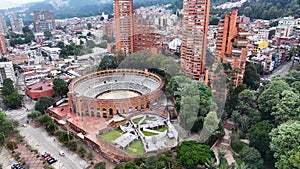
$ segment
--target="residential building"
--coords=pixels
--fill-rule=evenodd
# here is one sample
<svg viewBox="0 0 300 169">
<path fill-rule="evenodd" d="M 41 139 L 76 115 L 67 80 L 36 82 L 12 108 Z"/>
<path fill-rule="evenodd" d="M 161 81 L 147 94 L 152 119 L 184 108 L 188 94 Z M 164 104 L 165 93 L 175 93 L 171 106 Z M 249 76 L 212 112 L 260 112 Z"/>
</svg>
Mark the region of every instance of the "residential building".
<svg viewBox="0 0 300 169">
<path fill-rule="evenodd" d="M 134 43 L 134 36 L 133 38 L 134 32 L 134 25 L 133 16 L 134 12 L 133 5 L 133 0 L 114 0 L 114 12 L 115 16 L 116 34 L 117 51 L 120 51 L 126 54 L 133 53 L 134 51 L 134 47 L 133 49 Z"/>
<path fill-rule="evenodd" d="M 23 34 L 23 28 L 24 26 L 22 18 L 18 18 L 14 15 L 13 15 L 8 19 L 10 19 L 11 27 L 13 32 L 19 34 Z"/>
<path fill-rule="evenodd" d="M 1 57 L 7 54 L 7 50 L 6 43 L 4 35 L 0 35 L 0 53 Z"/>
<path fill-rule="evenodd" d="M 247 52 L 247 48 L 248 42 L 247 37 L 249 34 L 244 28 L 243 24 L 240 20 L 238 16 L 238 10 L 233 10 L 231 14 L 226 14 L 225 19 L 219 22 L 218 27 L 216 38 L 216 58 L 218 58 L 218 61 L 222 63 L 230 64 L 232 72 L 231 73 L 231 81 L 235 87 L 239 85 L 237 84 L 243 83 L 243 80 L 246 62 Z"/>
<path fill-rule="evenodd" d="M 117 51 L 121 51 L 122 53 L 127 54 L 138 52 L 143 52 L 147 51 L 155 54 L 160 53 L 159 49 L 161 48 L 161 35 L 156 29 L 153 23 L 149 22 L 148 18 L 143 16 L 139 11 L 134 11 L 133 4 L 132 0 L 114 0 L 115 10 L 115 14 L 116 36 L 116 45 Z"/>
<path fill-rule="evenodd" d="M 4 16 L 0 14 L 0 36 L 2 34 L 3 35 L 7 35 L 7 31 L 8 33 L 6 22 Z"/>
<path fill-rule="evenodd" d="M 20 55 L 14 56 L 16 55 L 12 55 L 5 57 L 10 61 L 12 61 L 12 63 L 17 65 L 21 64 L 25 64 L 29 62 L 29 57 L 26 53 L 26 55 Z"/>
<path fill-rule="evenodd" d="M 53 31 L 55 28 L 55 22 L 54 15 L 51 11 L 47 10 L 45 11 L 34 11 L 34 26 L 35 32 L 43 32 L 47 30 L 49 31 Z"/>
<path fill-rule="evenodd" d="M 206 57 L 207 41 L 209 18 L 210 0 L 183 0 L 183 7 L 182 16 L 183 14 L 182 23 L 182 36 L 181 59 L 180 58 L 181 65 L 181 69 L 185 75 L 194 79 L 199 80 L 203 80 L 205 71 Z"/>
<path fill-rule="evenodd" d="M 16 79 L 13 67 L 13 63 L 11 62 L 0 62 L 0 87 L 3 87 L 3 80 L 9 78 L 13 81 L 14 81 L 15 83 Z"/>
</svg>

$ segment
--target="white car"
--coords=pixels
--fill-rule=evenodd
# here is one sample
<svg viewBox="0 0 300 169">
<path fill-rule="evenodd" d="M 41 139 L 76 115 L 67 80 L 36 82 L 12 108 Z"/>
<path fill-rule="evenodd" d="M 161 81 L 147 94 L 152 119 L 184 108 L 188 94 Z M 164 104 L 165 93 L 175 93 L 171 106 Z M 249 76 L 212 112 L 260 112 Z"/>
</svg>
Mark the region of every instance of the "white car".
<svg viewBox="0 0 300 169">
<path fill-rule="evenodd" d="M 65 156 L 65 153 L 62 151 L 60 151 L 59 154 L 61 156 Z"/>
</svg>

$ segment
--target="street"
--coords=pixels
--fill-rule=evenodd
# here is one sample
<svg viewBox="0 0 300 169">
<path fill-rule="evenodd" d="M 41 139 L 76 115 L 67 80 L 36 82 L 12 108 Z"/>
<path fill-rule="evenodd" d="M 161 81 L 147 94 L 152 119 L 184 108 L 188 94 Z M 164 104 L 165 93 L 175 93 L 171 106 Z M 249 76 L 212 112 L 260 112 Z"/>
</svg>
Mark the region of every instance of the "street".
<svg viewBox="0 0 300 169">
<path fill-rule="evenodd" d="M 19 129 L 21 135 L 25 137 L 26 142 L 32 146 L 33 148 L 37 149 L 40 154 L 43 154 L 44 152 L 48 152 L 59 161 L 53 164 L 51 165 L 58 169 L 81 169 L 85 168 L 89 165 L 77 155 L 70 151 L 60 143 L 56 141 L 54 141 L 54 137 L 49 136 L 45 129 L 41 128 L 34 128 L 29 125 L 26 127 L 22 127 L 22 124 L 26 123 L 28 119 L 27 118 L 27 114 L 33 111 L 35 102 L 26 96 L 24 98 L 24 103 L 26 108 L 20 108 L 15 110 L 11 110 L 5 111 L 6 115 L 8 119 L 13 119 L 19 122 L 20 126 Z M 64 151 L 65 155 L 64 157 L 60 156 L 59 153 L 60 151 Z"/>
<path fill-rule="evenodd" d="M 290 61 L 288 62 L 276 69 L 269 75 L 265 75 L 264 78 L 270 79 L 270 80 L 274 77 L 278 75 L 285 75 L 290 69 L 292 67 L 293 61 Z"/>
<path fill-rule="evenodd" d="M 34 128 L 29 125 L 29 126 L 24 128 L 24 127 L 20 129 L 20 134 L 25 137 L 25 139 L 32 147 L 36 149 L 42 154 L 45 152 L 51 153 L 50 154 L 59 161 L 55 162 L 57 163 L 52 164 L 52 166 L 58 169 L 81 169 L 85 168 L 89 165 L 77 155 L 70 151 L 65 147 L 58 142 L 54 141 L 54 137 L 49 136 L 47 132 L 44 129 L 40 128 Z M 60 156 L 58 152 L 63 151 L 65 154 L 65 156 Z"/>
</svg>

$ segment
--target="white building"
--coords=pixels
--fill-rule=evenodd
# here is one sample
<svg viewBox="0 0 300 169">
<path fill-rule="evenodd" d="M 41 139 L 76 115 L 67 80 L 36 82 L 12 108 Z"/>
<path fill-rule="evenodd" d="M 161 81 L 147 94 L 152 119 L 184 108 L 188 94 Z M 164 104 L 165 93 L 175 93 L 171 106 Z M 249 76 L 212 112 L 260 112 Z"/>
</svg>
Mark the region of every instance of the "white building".
<svg viewBox="0 0 300 169">
<path fill-rule="evenodd" d="M 0 87 L 3 87 L 3 80 L 9 78 L 15 82 L 16 82 L 16 79 L 14 71 L 12 62 L 0 62 Z"/>
</svg>

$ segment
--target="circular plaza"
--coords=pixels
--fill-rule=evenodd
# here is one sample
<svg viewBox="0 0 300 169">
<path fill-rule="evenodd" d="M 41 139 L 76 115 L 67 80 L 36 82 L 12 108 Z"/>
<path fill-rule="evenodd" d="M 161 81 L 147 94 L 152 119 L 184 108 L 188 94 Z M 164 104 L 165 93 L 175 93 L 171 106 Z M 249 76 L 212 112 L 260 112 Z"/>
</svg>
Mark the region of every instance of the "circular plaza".
<svg viewBox="0 0 300 169">
<path fill-rule="evenodd" d="M 115 115 L 124 115 L 133 112 L 146 110 L 151 107 L 152 103 L 156 102 L 162 95 L 162 89 L 164 85 L 164 81 L 158 75 L 151 73 L 146 70 L 118 69 L 113 70 L 106 70 L 97 72 L 83 76 L 73 81 L 69 86 L 68 98 L 71 111 L 80 116 L 85 116 L 103 118 L 111 118 Z"/>
</svg>

